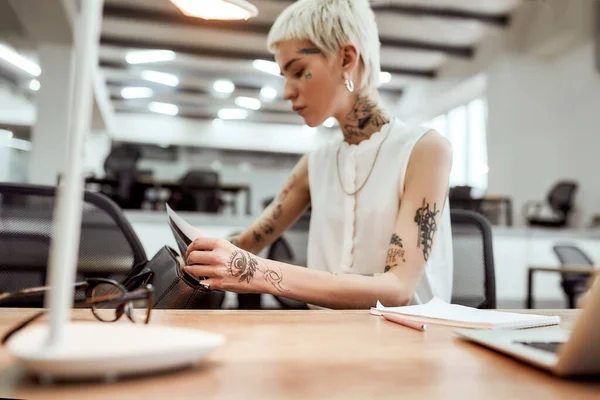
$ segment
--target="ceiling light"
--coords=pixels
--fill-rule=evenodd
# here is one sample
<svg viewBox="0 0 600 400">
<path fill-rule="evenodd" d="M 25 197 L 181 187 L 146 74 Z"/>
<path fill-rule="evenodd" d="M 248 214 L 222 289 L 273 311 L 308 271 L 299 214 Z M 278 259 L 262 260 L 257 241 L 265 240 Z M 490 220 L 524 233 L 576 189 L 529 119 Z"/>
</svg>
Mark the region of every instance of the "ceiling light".
<svg viewBox="0 0 600 400">
<path fill-rule="evenodd" d="M 258 9 L 252 4 L 245 0 L 171 0 L 172 3 L 180 9 L 182 13 L 188 16 L 206 19 L 233 20 L 243 20 L 258 16 Z"/>
<path fill-rule="evenodd" d="M 157 102 L 153 102 L 149 104 L 148 108 L 152 111 L 154 112 L 173 116 L 178 114 L 179 110 L 177 106 L 173 104 L 167 103 Z"/>
<path fill-rule="evenodd" d="M 213 85 L 213 89 L 219 93 L 230 94 L 235 90 L 235 87 L 234 83 L 228 80 L 216 80 Z"/>
<path fill-rule="evenodd" d="M 0 44 L 0 58 L 6 61 L 16 67 L 28 73 L 33 76 L 40 76 L 41 72 L 41 69 L 39 65 L 22 56 L 13 49 L 5 45 Z"/>
<path fill-rule="evenodd" d="M 171 61 L 176 58 L 176 52 L 169 50 L 145 50 L 143 51 L 129 51 L 126 56 L 126 61 L 130 64 L 136 64 L 149 63 Z"/>
<path fill-rule="evenodd" d="M 121 96 L 126 99 L 148 98 L 153 96 L 153 91 L 151 88 L 143 87 L 126 87 L 121 90 Z"/>
<path fill-rule="evenodd" d="M 161 72 L 146 70 L 141 72 L 142 79 L 174 87 L 179 84 L 179 80 L 177 76 L 170 74 Z"/>
<path fill-rule="evenodd" d="M 220 128 L 224 126 L 225 122 L 223 120 L 219 118 L 216 118 L 212 120 L 212 126 L 216 128 Z"/>
<path fill-rule="evenodd" d="M 218 113 L 218 117 L 223 120 L 244 119 L 248 117 L 248 113 L 246 110 L 234 108 L 228 108 L 224 109 L 220 109 Z"/>
<path fill-rule="evenodd" d="M 258 70 L 272 75 L 279 76 L 280 76 L 280 69 L 277 63 L 271 61 L 263 60 L 254 60 L 252 64 L 254 68 Z"/>
<path fill-rule="evenodd" d="M 3 142 L 11 140 L 13 137 L 13 132 L 9 130 L 1 129 L 0 130 L 0 142 Z"/>
<path fill-rule="evenodd" d="M 42 87 L 41 86 L 40 82 L 36 79 L 32 79 L 29 83 L 29 89 L 33 91 L 40 91 L 38 90 Z"/>
<path fill-rule="evenodd" d="M 235 104 L 240 107 L 246 108 L 252 110 L 259 110 L 261 107 L 261 103 L 259 99 L 248 97 L 240 96 L 235 99 Z"/>
<path fill-rule="evenodd" d="M 265 100 L 274 100 L 277 96 L 278 95 L 277 90 L 272 87 L 266 86 L 261 89 L 260 93 L 260 97 L 264 99 Z"/>
<path fill-rule="evenodd" d="M 335 124 L 336 120 L 334 119 L 336 118 L 330 117 L 323 123 L 324 126 L 328 128 L 332 128 Z"/>
<path fill-rule="evenodd" d="M 380 72 L 380 82 L 383 84 L 389 83 L 391 81 L 392 77 L 392 75 L 388 72 L 382 72 L 384 71 Z"/>
</svg>

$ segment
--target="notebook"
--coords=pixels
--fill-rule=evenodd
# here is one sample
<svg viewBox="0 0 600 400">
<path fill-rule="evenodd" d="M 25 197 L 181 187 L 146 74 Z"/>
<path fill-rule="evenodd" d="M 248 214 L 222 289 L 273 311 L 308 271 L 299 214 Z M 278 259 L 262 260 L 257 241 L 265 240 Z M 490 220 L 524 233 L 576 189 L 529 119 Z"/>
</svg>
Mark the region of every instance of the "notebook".
<svg viewBox="0 0 600 400">
<path fill-rule="evenodd" d="M 378 302 L 376 307 L 371 308 L 370 312 L 374 315 L 381 315 L 385 313 L 390 313 L 401 315 L 405 320 L 434 324 L 444 325 L 462 328 L 481 329 L 519 329 L 555 325 L 560 323 L 560 316 L 546 316 L 531 314 L 525 314 L 478 309 L 464 306 L 446 303 L 435 296 L 430 302 L 424 304 L 399 307 L 385 307 Z"/>
</svg>

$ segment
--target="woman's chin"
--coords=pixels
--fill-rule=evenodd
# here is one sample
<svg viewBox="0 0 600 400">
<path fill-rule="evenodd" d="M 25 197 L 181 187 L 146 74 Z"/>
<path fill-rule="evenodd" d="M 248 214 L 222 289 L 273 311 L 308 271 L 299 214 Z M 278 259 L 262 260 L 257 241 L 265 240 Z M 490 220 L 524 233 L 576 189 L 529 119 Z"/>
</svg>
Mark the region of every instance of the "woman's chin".
<svg viewBox="0 0 600 400">
<path fill-rule="evenodd" d="M 311 128 L 318 127 L 322 124 L 322 121 L 319 120 L 314 118 L 308 117 L 303 117 L 305 124 Z"/>
</svg>

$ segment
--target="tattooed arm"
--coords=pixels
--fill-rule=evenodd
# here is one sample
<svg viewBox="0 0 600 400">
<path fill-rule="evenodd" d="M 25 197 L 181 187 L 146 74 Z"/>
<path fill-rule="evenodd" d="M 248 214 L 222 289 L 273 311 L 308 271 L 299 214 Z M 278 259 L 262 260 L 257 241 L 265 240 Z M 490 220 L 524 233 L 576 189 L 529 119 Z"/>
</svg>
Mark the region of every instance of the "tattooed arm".
<svg viewBox="0 0 600 400">
<path fill-rule="evenodd" d="M 372 277 L 357 275 L 336 275 L 260 258 L 234 247 L 229 243 L 215 239 L 199 238 L 196 247 L 208 250 L 195 252 L 188 257 L 189 270 L 192 275 L 209 277 L 205 282 L 212 288 L 246 292 L 270 293 L 329 308 L 367 308 L 375 305 L 378 299 L 386 306 L 406 305 L 411 301 L 431 251 L 436 227 L 441 215 L 448 189 L 448 181 L 451 164 L 451 152 L 448 142 L 435 132 L 428 132 L 416 145 L 411 156 L 405 179 L 405 190 L 396 223 L 396 227 L 389 244 L 387 264 L 381 268 L 385 272 Z"/>
<path fill-rule="evenodd" d="M 256 254 L 279 238 L 283 232 L 297 220 L 307 208 L 310 202 L 310 195 L 308 179 L 308 156 L 304 155 L 294 168 L 291 174 L 278 195 L 268 207 L 264 210 L 262 214 L 250 227 L 240 234 L 229 238 L 230 242 L 240 248 L 250 252 Z"/>
</svg>

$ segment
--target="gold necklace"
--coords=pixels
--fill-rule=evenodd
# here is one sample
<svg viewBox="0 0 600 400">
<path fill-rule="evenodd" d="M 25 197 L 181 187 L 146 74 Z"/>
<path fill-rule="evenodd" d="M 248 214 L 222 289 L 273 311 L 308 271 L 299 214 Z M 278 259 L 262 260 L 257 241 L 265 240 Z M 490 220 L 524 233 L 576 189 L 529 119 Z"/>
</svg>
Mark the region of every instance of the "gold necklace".
<svg viewBox="0 0 600 400">
<path fill-rule="evenodd" d="M 339 155 L 341 148 L 343 144 L 343 140 L 338 149 L 336 155 L 336 165 L 340 186 L 345 194 L 349 196 L 354 196 L 364 187 L 368 180 L 373 170 L 382 146 L 385 141 L 389 136 L 391 132 L 389 132 L 382 141 L 379 146 L 376 153 L 374 160 L 367 176 L 361 186 L 354 192 L 350 193 L 346 191 L 342 182 L 340 170 L 339 165 Z"/>
</svg>

